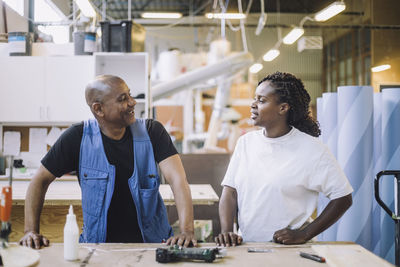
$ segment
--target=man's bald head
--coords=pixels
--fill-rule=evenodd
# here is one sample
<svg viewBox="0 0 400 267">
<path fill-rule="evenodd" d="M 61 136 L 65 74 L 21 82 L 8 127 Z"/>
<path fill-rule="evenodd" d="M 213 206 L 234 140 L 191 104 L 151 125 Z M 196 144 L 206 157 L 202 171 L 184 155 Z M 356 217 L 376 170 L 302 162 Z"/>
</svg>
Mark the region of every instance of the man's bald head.
<svg viewBox="0 0 400 267">
<path fill-rule="evenodd" d="M 125 83 L 120 77 L 111 75 L 102 75 L 98 76 L 87 85 L 85 91 L 85 96 L 87 104 L 91 107 L 93 103 L 97 102 L 101 103 L 104 99 L 112 90 L 114 88 L 118 86 L 125 85 Z"/>
</svg>

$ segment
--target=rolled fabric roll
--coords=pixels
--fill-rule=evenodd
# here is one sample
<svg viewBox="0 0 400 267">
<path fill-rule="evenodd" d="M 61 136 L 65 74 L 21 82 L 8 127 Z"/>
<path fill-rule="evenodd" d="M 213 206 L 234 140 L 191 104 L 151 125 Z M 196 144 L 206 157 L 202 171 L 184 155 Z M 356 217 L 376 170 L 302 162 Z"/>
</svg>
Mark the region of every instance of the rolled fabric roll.
<svg viewBox="0 0 400 267">
<path fill-rule="evenodd" d="M 322 110 L 324 120 L 323 141 L 329 148 L 333 155 L 337 158 L 337 93 L 333 92 L 328 93 L 324 93 L 322 99 L 323 97 L 323 106 Z"/>
<path fill-rule="evenodd" d="M 317 116 L 317 120 L 320 126 L 321 131 L 321 135 L 319 137 L 320 140 L 322 140 L 323 118 L 322 112 L 323 108 L 323 101 L 322 97 L 318 97 L 316 100 L 317 106 L 317 111 L 316 109 Z"/>
<path fill-rule="evenodd" d="M 344 240 L 356 242 L 371 251 L 372 221 L 372 207 L 373 185 L 374 176 L 373 171 L 373 90 L 371 86 L 339 86 L 338 92 L 338 161 L 349 180 L 354 190 L 353 195 L 353 204 L 350 208 L 339 221 L 337 232 L 337 240 Z"/>
<path fill-rule="evenodd" d="M 373 98 L 374 113 L 373 118 L 373 122 L 374 126 L 373 131 L 373 153 L 374 171 L 374 175 L 383 170 L 382 167 L 382 93 L 374 93 Z M 372 231 L 372 250 L 376 255 L 380 255 L 380 240 L 381 236 L 380 231 L 380 218 L 381 208 L 378 204 L 374 199 L 374 192 L 373 192 Z"/>
<path fill-rule="evenodd" d="M 382 166 L 384 170 L 400 170 L 400 92 L 400 88 L 387 88 L 382 90 Z M 395 262 L 394 255 L 395 255 L 394 248 L 395 250 L 394 239 L 395 236 L 394 221 L 381 209 L 381 248 L 381 256 L 387 260 L 393 263 Z M 394 192 L 395 186 L 393 181 L 385 177 L 382 180 L 380 185 L 381 191 L 380 197 L 393 212 L 396 205 L 394 201 L 395 197 Z"/>
<path fill-rule="evenodd" d="M 317 116 L 317 120 L 319 124 L 321 132 L 321 134 L 318 138 L 322 141 L 323 140 L 322 136 L 324 131 L 323 130 L 323 99 L 322 97 L 318 97 L 316 100 L 317 110 L 316 109 Z M 326 197 L 325 197 L 321 194 L 319 194 L 317 208 L 317 215 L 319 216 L 326 205 Z M 318 241 L 325 241 L 324 235 L 324 231 L 317 236 Z"/>
<path fill-rule="evenodd" d="M 322 98 L 322 116 L 324 124 L 322 131 L 322 142 L 326 144 L 329 148 L 333 155 L 337 158 L 337 93 L 333 92 L 323 93 Z M 337 222 L 327 229 L 319 236 L 319 240 L 324 241 L 336 241 L 337 227 Z M 322 211 L 323 211 L 328 204 L 330 200 L 325 196 L 323 194 L 319 194 L 318 205 L 317 211 L 319 216 Z"/>
</svg>

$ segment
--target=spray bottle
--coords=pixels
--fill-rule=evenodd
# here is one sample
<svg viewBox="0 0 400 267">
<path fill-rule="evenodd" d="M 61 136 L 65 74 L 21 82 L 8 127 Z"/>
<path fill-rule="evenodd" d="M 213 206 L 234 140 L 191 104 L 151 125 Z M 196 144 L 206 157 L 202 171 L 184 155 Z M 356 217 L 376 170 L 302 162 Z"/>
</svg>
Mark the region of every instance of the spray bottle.
<svg viewBox="0 0 400 267">
<path fill-rule="evenodd" d="M 77 260 L 78 258 L 79 233 L 79 231 L 77 223 L 75 214 L 73 213 L 73 209 L 72 205 L 70 205 L 69 210 L 69 212 L 66 217 L 66 223 L 64 229 L 64 259 L 72 261 L 73 260 Z"/>
</svg>

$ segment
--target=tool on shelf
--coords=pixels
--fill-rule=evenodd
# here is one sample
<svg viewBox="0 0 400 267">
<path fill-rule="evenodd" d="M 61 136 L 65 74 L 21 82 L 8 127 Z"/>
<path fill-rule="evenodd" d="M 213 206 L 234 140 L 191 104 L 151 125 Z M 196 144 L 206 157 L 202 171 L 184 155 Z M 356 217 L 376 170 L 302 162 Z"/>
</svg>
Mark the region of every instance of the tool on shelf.
<svg viewBox="0 0 400 267">
<path fill-rule="evenodd" d="M 187 260 L 202 260 L 209 263 L 213 262 L 217 257 L 224 257 L 224 251 L 220 249 L 216 248 L 186 248 L 176 245 L 166 248 L 156 248 L 156 261 L 160 263 L 166 263 L 173 262 L 186 259 Z"/>
<path fill-rule="evenodd" d="M 378 173 L 375 178 L 374 183 L 375 194 L 375 198 L 378 203 L 394 221 L 395 225 L 395 263 L 397 267 L 400 267 L 400 170 L 385 170 Z M 394 195 L 395 207 L 397 207 L 397 211 L 391 211 L 389 207 L 383 202 L 379 195 L 379 179 L 383 176 L 394 176 L 396 180 L 397 188 L 397 194 Z"/>
</svg>

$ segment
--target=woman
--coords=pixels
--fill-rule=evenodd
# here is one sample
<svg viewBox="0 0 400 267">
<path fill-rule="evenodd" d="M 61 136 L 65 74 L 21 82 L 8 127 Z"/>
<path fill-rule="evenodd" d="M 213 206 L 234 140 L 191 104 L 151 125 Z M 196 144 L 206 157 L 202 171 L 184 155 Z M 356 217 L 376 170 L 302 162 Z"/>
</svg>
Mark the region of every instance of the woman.
<svg viewBox="0 0 400 267">
<path fill-rule="evenodd" d="M 289 244 L 299 244 L 304 243 L 320 233 L 337 221 L 352 204 L 352 198 L 351 194 L 353 190 L 346 177 L 328 148 L 317 139 L 320 134 L 319 125 L 311 118 L 309 110 L 310 97 L 305 89 L 303 83 L 292 74 L 277 72 L 268 76 L 261 81 L 256 89 L 254 101 L 251 106 L 251 118 L 256 126 L 263 129 L 248 133 L 239 138 L 222 184 L 224 188 L 220 199 L 219 212 L 221 223 L 221 233 L 215 238 L 215 242 L 219 245 L 233 246 L 241 244 L 242 240 L 249 242 L 266 242 L 273 239 L 276 243 Z M 310 224 L 309 219 L 316 207 L 319 191 L 331 199 L 324 211 Z M 238 214 L 239 235 L 233 234 L 233 224 L 235 215 Z"/>
</svg>

